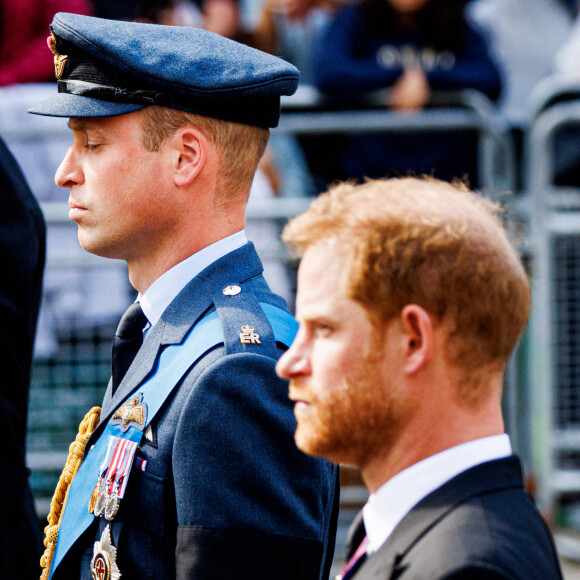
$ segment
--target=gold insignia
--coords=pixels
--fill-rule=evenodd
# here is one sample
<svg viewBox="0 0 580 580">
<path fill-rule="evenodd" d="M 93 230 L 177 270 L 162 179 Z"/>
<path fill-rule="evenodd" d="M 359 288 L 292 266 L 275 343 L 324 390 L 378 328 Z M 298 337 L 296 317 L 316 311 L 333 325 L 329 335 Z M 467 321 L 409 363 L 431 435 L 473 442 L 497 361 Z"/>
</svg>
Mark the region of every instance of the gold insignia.
<svg viewBox="0 0 580 580">
<path fill-rule="evenodd" d="M 111 534 L 109 524 L 102 533 L 101 540 L 95 542 L 94 547 L 94 554 L 91 563 L 91 572 L 93 580 L 120 580 L 121 574 L 116 562 L 117 556 L 117 550 L 112 543 Z"/>
<path fill-rule="evenodd" d="M 61 78 L 69 55 L 61 55 L 58 51 L 56 47 L 57 42 L 53 32 L 52 31 L 48 41 L 48 45 L 50 49 L 54 54 L 54 58 L 55 74 L 57 79 Z"/>
<path fill-rule="evenodd" d="M 96 485 L 91 495 L 91 496 L 88 509 L 89 513 L 94 513 L 96 504 L 99 497 L 101 484 L 103 479 L 102 476 L 100 476 Z"/>
<path fill-rule="evenodd" d="M 147 419 L 147 405 L 142 402 L 143 393 L 138 393 L 137 395 L 129 400 L 116 410 L 110 422 L 112 425 L 119 424 L 122 432 L 126 432 L 131 425 L 142 431 Z"/>
<path fill-rule="evenodd" d="M 242 332 L 240 334 L 240 342 L 243 344 L 261 344 L 260 337 L 258 333 L 254 333 L 254 327 L 247 325 L 241 327 Z"/>
</svg>

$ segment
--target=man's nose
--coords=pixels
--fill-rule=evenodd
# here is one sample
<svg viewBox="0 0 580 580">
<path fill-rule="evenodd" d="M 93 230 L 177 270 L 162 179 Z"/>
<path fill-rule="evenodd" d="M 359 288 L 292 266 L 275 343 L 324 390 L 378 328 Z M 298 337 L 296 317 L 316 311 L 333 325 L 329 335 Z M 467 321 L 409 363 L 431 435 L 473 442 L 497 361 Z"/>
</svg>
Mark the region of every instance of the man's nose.
<svg viewBox="0 0 580 580">
<path fill-rule="evenodd" d="M 276 366 L 276 371 L 279 376 L 284 379 L 290 380 L 299 376 L 309 375 L 310 371 L 310 364 L 304 342 L 299 333 L 291 346 L 282 356 L 279 360 Z"/>
<path fill-rule="evenodd" d="M 72 146 L 67 152 L 63 160 L 55 173 L 55 181 L 58 186 L 65 188 L 70 188 L 75 185 L 81 185 L 84 181 L 83 175 L 75 160 L 75 156 Z"/>
</svg>

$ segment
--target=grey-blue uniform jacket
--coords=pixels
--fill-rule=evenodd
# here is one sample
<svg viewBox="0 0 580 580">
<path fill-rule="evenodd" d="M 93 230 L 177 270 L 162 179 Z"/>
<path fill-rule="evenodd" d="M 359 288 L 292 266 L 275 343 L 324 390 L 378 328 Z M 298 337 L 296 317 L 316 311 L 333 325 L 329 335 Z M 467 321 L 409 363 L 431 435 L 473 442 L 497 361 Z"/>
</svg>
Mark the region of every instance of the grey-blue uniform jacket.
<svg viewBox="0 0 580 580">
<path fill-rule="evenodd" d="M 209 312 L 217 308 L 225 341 L 209 350 L 191 366 L 152 421 L 149 436 L 142 441 L 136 455 L 148 461 L 145 471 L 133 469 L 118 513 L 112 522 L 97 517 L 66 553 L 53 572 L 52 579 L 89 578 L 94 545 L 108 523 L 117 552 L 116 563 L 124 579 L 190 579 L 315 580 L 327 577 L 333 552 L 337 500 L 337 468 L 323 460 L 306 456 L 294 444 L 295 420 L 286 382 L 276 376 L 274 366 L 284 347 L 275 343 L 262 303 L 287 309 L 283 300 L 271 292 L 262 276 L 262 266 L 251 242 L 221 258 L 195 277 L 172 302 L 151 331 L 113 397 L 110 384 L 104 399 L 101 422 L 87 445 L 87 450 L 98 440 L 106 423 L 131 394 L 135 394 L 155 369 L 160 353 L 169 345 L 180 344 L 193 326 Z M 240 339 L 241 327 L 249 323 L 260 336 L 260 344 L 243 344 Z M 242 289 L 236 296 L 224 294 L 222 289 L 234 285 Z"/>
</svg>

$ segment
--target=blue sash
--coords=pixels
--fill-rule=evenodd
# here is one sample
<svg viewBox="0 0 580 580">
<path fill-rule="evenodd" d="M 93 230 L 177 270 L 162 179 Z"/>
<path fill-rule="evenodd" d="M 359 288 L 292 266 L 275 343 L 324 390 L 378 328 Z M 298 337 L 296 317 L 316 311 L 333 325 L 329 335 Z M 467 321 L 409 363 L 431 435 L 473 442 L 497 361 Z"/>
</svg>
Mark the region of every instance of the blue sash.
<svg viewBox="0 0 580 580">
<path fill-rule="evenodd" d="M 63 515 L 60 523 L 58 540 L 51 567 L 50 578 L 63 558 L 74 543 L 93 521 L 95 516 L 88 511 L 89 500 L 96 483 L 96 477 L 105 458 L 109 439 L 111 435 L 140 443 L 146 429 L 176 385 L 188 370 L 205 352 L 224 341 L 222 326 L 215 310 L 195 325 L 183 343 L 167 346 L 161 354 L 156 372 L 138 389 L 147 405 L 147 419 L 141 430 L 131 425 L 123 432 L 119 425 L 113 425 L 109 422 L 92 449 L 88 451 L 70 487 Z M 272 305 L 260 303 L 272 327 L 276 341 L 290 346 L 296 333 L 297 323 L 290 314 Z"/>
</svg>

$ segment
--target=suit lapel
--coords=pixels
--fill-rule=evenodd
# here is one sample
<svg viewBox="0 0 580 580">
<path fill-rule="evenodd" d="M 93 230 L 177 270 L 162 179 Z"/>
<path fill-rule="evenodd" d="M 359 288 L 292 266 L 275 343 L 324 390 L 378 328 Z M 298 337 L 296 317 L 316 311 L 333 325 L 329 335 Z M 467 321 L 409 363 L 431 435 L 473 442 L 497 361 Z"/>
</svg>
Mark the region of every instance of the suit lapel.
<svg viewBox="0 0 580 580">
<path fill-rule="evenodd" d="M 385 570 L 390 570 L 390 579 L 395 580 L 404 569 L 403 559 L 416 543 L 450 512 L 460 504 L 476 496 L 503 489 L 523 487 L 523 477 L 520 461 L 515 455 L 506 458 L 483 463 L 460 474 L 427 496 L 416 505 L 399 524 L 378 551 L 363 564 L 355 577 L 368 579 L 377 578 L 385 578 Z"/>
<path fill-rule="evenodd" d="M 104 398 L 99 427 L 107 422 L 113 413 L 143 382 L 154 368 L 161 350 L 167 345 L 180 343 L 191 329 L 213 306 L 213 297 L 216 292 L 233 283 L 242 283 L 261 274 L 263 269 L 252 242 L 228 254 L 212 264 L 195 277 L 179 294 L 168 307 L 158 322 L 149 332 L 141 348 L 113 396 L 110 381 Z"/>
<path fill-rule="evenodd" d="M 360 511 L 353 521 L 349 529 L 347 537 L 347 550 L 345 560 L 349 561 L 366 535 L 366 532 L 362 515 L 362 511 Z"/>
</svg>

